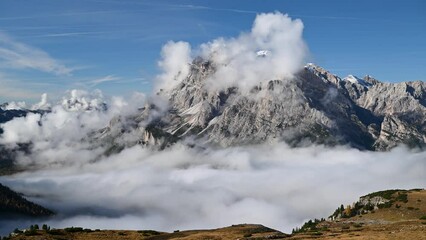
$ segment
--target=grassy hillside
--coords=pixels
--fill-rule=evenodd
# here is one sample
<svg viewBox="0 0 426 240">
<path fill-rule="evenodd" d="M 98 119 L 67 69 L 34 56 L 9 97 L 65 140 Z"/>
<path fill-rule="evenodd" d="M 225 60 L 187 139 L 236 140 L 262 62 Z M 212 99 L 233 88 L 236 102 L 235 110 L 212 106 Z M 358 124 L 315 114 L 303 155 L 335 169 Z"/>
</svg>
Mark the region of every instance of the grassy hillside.
<svg viewBox="0 0 426 240">
<path fill-rule="evenodd" d="M 34 217 L 48 216 L 53 215 L 53 212 L 39 205 L 33 203 L 27 200 L 19 194 L 13 191 L 7 187 L 0 184 L 0 218 L 6 218 L 27 216 Z"/>
<path fill-rule="evenodd" d="M 295 229 L 297 233 L 293 234 L 289 239 L 386 239 L 426 239 L 426 190 L 415 189 L 413 190 L 390 190 L 373 193 L 362 197 L 381 197 L 389 201 L 384 204 L 380 204 L 376 207 L 366 209 L 358 208 L 356 214 L 351 214 L 351 209 L 347 206 L 343 208 L 348 213 L 349 217 L 343 217 L 330 221 L 312 221 L 307 223 L 299 229 Z M 356 206 L 356 203 L 348 206 Z"/>
<path fill-rule="evenodd" d="M 57 230 L 51 230 L 47 231 L 43 230 L 29 231 L 24 233 L 20 233 L 10 238 L 11 239 L 35 239 L 55 240 L 76 239 L 80 240 L 123 239 L 134 240 L 138 239 L 155 240 L 182 239 L 192 240 L 199 239 L 208 239 L 212 240 L 219 239 L 227 240 L 244 239 L 282 239 L 288 236 L 288 235 L 272 229 L 259 225 L 242 224 L 229 227 L 211 230 L 176 231 L 172 233 L 167 233 L 148 230 L 133 231 L 115 230 L 93 230 L 78 228 L 72 228 Z"/>
</svg>

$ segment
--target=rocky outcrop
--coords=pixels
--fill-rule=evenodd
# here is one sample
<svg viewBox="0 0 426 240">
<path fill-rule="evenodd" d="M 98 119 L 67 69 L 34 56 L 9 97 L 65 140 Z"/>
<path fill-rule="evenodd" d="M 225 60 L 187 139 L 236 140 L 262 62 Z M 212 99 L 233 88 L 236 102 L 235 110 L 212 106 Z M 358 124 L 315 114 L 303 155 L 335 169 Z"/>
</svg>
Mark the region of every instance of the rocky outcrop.
<svg viewBox="0 0 426 240">
<path fill-rule="evenodd" d="M 292 79 L 278 79 L 262 82 L 247 93 L 242 93 L 236 86 L 220 90 L 209 91 L 205 83 L 207 78 L 213 74 L 217 66 L 212 62 L 198 58 L 191 64 L 189 75 L 172 90 L 159 92 L 157 97 L 165 99 L 169 107 L 162 110 L 153 101 L 138 114 L 124 120 L 114 121 L 106 128 L 96 135 L 97 139 L 109 139 L 117 145 L 117 137 L 123 140 L 126 133 L 132 133 L 126 144 L 139 144 L 164 147 L 180 139 L 194 139 L 199 143 L 207 143 L 224 147 L 235 145 L 260 143 L 269 141 L 284 140 L 294 146 L 311 142 L 330 145 L 345 144 L 361 149 L 376 150 L 387 150 L 401 143 L 414 147 L 424 147 L 426 142 L 426 103 L 425 82 L 383 83 L 369 76 L 362 79 L 352 76 L 341 78 L 314 64 L 309 64 Z"/>
<path fill-rule="evenodd" d="M 391 200 L 385 199 L 384 197 L 378 196 L 369 197 L 371 196 L 364 196 L 366 197 L 361 197 L 358 202 L 359 204 L 363 206 L 367 206 L 370 205 L 373 209 L 377 209 L 379 205 L 381 205 L 385 204 Z"/>
</svg>

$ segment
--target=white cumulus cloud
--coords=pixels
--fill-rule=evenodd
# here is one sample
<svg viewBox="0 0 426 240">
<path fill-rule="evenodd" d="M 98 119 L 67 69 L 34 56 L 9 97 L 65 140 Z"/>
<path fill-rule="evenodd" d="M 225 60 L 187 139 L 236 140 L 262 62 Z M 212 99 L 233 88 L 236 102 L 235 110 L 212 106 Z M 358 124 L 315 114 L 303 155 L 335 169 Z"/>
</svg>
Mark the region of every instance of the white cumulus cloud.
<svg viewBox="0 0 426 240">
<path fill-rule="evenodd" d="M 237 86 L 242 91 L 246 91 L 262 82 L 277 79 L 289 79 L 293 77 L 296 72 L 302 69 L 308 54 L 308 49 L 303 39 L 303 24 L 301 20 L 297 19 L 293 20 L 288 15 L 277 12 L 273 13 L 263 13 L 257 15 L 250 32 L 241 33 L 238 37 L 232 38 L 219 38 L 203 44 L 192 52 L 189 43 L 183 42 L 169 42 L 163 47 L 160 65 L 164 73 L 157 79 L 159 88 L 166 89 L 171 89 L 188 75 L 189 68 L 189 64 L 193 55 L 203 57 L 203 59 L 212 61 L 216 69 L 213 75 L 208 78 L 205 86 L 211 90 L 218 90 L 230 87 Z M 268 53 L 259 56 L 259 52 Z"/>
</svg>

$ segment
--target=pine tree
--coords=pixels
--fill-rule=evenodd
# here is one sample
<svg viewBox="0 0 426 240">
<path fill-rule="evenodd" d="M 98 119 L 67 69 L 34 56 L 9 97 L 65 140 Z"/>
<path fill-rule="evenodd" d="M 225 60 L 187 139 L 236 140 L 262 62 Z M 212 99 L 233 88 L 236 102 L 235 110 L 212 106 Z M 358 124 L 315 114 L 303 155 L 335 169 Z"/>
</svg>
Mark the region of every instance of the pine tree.
<svg viewBox="0 0 426 240">
<path fill-rule="evenodd" d="M 352 209 L 350 205 L 347 205 L 347 206 L 344 211 L 345 216 L 347 217 L 351 217 Z"/>
</svg>

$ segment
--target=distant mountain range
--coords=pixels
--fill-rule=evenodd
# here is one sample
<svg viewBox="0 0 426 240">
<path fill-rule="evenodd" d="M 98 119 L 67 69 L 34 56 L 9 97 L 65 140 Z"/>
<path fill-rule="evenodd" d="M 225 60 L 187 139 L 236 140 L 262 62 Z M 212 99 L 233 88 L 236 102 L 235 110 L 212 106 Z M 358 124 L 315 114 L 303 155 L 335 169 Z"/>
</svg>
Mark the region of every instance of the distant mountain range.
<svg viewBox="0 0 426 240">
<path fill-rule="evenodd" d="M 190 143 L 206 143 L 223 147 L 283 140 L 294 146 L 312 143 L 330 145 L 348 145 L 359 149 L 383 151 L 388 150 L 400 144 L 422 148 L 426 146 L 426 83 L 421 81 L 393 83 L 384 83 L 368 75 L 361 79 L 351 75 L 343 79 L 314 64 L 308 64 L 291 79 L 277 79 L 262 83 L 255 87 L 248 93 L 241 93 L 238 88 L 232 87 L 217 91 L 209 91 L 206 86 L 206 79 L 214 73 L 216 68 L 215 63 L 198 58 L 192 62 L 188 76 L 172 90 L 160 91 L 157 95 L 168 101 L 168 107 L 165 111 L 154 99 L 135 115 L 126 118 L 120 117 L 113 119 L 109 125 L 92 136 L 93 141 L 110 147 L 110 151 L 116 151 L 135 144 L 164 148 L 184 138 Z"/>
<path fill-rule="evenodd" d="M 359 149 L 383 151 L 388 150 L 400 144 L 422 148 L 426 147 L 426 83 L 421 81 L 393 83 L 381 82 L 368 75 L 361 79 L 352 75 L 342 78 L 314 64 L 308 64 L 291 79 L 277 79 L 261 83 L 246 94 L 235 87 L 212 91 L 206 87 L 206 79 L 214 73 L 217 66 L 212 62 L 197 58 L 192 62 L 188 76 L 173 89 L 159 92 L 138 113 L 131 116 L 118 116 L 111 120 L 109 125 L 92 134 L 88 139 L 97 145 L 107 146 L 109 153 L 116 152 L 126 147 L 138 144 L 161 149 L 183 139 L 190 144 L 209 144 L 223 147 L 239 145 L 256 144 L 271 141 L 285 141 L 293 147 L 311 143 L 330 145 L 348 145 Z M 62 103 L 65 109 L 107 110 L 107 105 L 102 102 L 94 104 L 73 98 Z M 25 116 L 29 112 L 45 113 L 45 110 L 8 109 L 6 103 L 0 107 L 0 124 L 17 117 Z M 156 102 L 158 98 L 165 99 L 169 106 L 165 108 L 163 103 Z"/>
<path fill-rule="evenodd" d="M 26 116 L 29 112 L 33 112 L 31 110 L 25 109 L 6 109 L 7 103 L 5 103 L 0 105 L 0 124 L 12 120 L 13 118 Z M 2 130 L 0 127 L 0 132 L 1 134 Z"/>
</svg>

